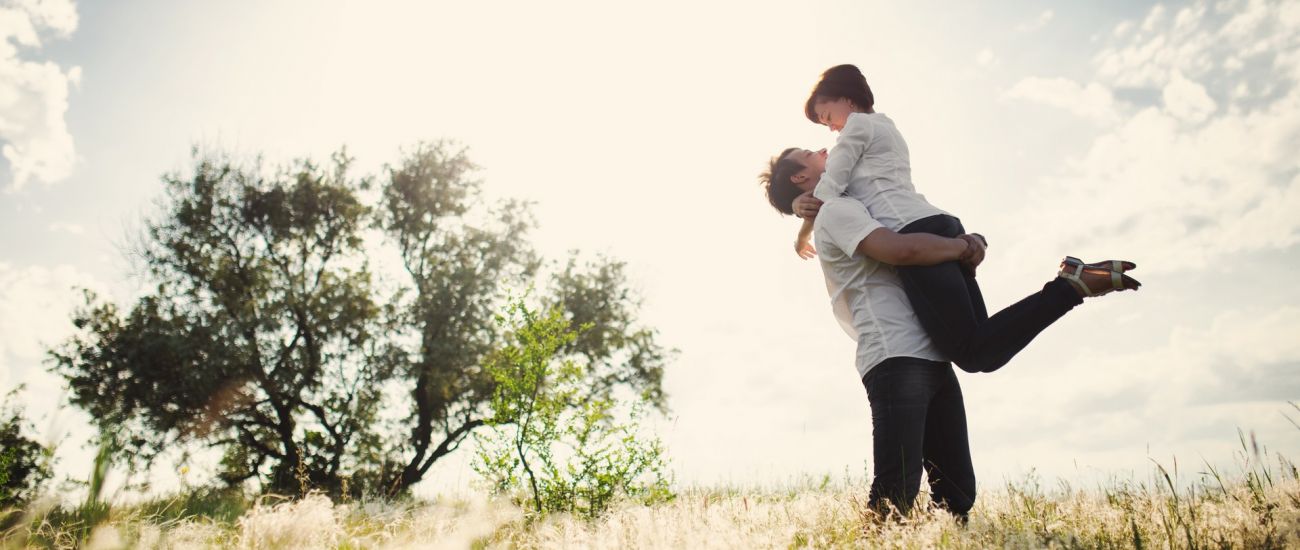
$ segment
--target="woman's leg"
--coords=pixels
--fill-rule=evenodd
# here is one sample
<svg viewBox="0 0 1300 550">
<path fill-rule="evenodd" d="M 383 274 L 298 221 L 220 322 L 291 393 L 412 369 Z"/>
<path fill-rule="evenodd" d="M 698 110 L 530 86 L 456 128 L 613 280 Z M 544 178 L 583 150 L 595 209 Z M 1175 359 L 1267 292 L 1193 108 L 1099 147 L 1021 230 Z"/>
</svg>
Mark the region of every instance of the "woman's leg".
<svg viewBox="0 0 1300 550">
<path fill-rule="evenodd" d="M 981 324 L 970 337 L 963 359 L 965 367 L 980 372 L 992 372 L 1004 366 L 1042 331 L 1080 303 L 1082 299 L 1066 280 L 1057 278 L 1045 284 L 1043 289 L 996 313 Z"/>
<path fill-rule="evenodd" d="M 979 372 L 968 367 L 958 358 L 964 358 L 971 336 L 988 316 L 977 283 L 954 261 L 928 266 L 897 266 L 897 272 L 920 323 L 927 332 L 936 348 L 968 372 Z M 953 238 L 965 232 L 958 219 L 951 216 L 937 215 L 918 220 L 904 227 L 899 233 L 928 233 Z"/>
<path fill-rule="evenodd" d="M 972 279 L 966 276 L 957 262 L 947 262 L 931 266 L 899 266 L 896 271 L 920 324 L 926 331 L 935 347 L 964 370 L 971 372 L 981 371 L 965 361 L 972 338 L 987 319 L 982 297 Z"/>
<path fill-rule="evenodd" d="M 1082 301 L 1067 281 L 1058 278 L 1046 284 L 1042 291 L 1031 295 L 991 316 L 987 314 L 978 283 L 956 262 L 946 262 L 932 266 L 899 266 L 897 271 L 918 319 L 936 347 L 966 372 L 991 372 L 1003 366 L 1044 329 Z M 925 232 L 950 237 L 963 233 L 964 229 L 955 217 L 940 215 L 916 221 L 904 228 L 901 233 Z"/>
</svg>

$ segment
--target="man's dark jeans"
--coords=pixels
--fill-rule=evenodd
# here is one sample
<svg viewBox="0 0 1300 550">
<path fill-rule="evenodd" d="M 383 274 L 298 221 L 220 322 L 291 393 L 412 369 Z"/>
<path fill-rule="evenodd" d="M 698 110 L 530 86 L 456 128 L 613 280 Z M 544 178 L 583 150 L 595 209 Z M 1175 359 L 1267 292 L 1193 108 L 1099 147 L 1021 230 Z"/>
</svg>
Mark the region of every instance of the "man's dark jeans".
<svg viewBox="0 0 1300 550">
<path fill-rule="evenodd" d="M 887 512 L 889 503 L 903 513 L 908 513 L 919 490 L 922 467 L 927 473 L 933 500 L 963 520 L 973 505 L 976 493 L 962 393 L 952 367 L 947 363 L 907 357 L 893 357 L 885 360 L 871 369 L 863 379 L 869 398 L 872 414 L 875 473 L 869 496 L 869 506 L 881 513 Z"/>
<path fill-rule="evenodd" d="M 955 261 L 929 266 L 898 266 L 897 272 L 918 319 L 936 347 L 966 372 L 991 372 L 1002 367 L 1044 329 L 1083 300 L 1065 279 L 1056 278 L 1044 285 L 1043 289 L 989 317 L 977 281 Z M 959 220 L 949 215 L 935 215 L 915 221 L 903 228 L 899 233 L 928 233 L 952 238 L 965 232 Z"/>
</svg>

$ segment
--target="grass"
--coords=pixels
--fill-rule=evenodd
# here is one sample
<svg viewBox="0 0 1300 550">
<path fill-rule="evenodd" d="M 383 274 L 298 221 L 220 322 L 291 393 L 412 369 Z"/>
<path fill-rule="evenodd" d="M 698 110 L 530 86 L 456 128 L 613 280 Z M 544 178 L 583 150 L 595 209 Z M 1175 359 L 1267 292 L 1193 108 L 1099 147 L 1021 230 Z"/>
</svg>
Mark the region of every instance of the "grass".
<svg viewBox="0 0 1300 550">
<path fill-rule="evenodd" d="M 1077 488 L 1062 480 L 1048 489 L 1033 474 L 1015 482 L 983 488 L 968 526 L 960 526 L 944 512 L 921 506 L 909 517 L 881 523 L 867 511 L 865 482 L 831 482 L 829 476 L 771 489 L 712 488 L 683 490 L 672 502 L 650 506 L 623 504 L 593 522 L 561 514 L 532 519 L 507 499 L 442 499 L 435 501 L 334 501 L 315 493 L 294 501 L 270 496 L 251 500 L 232 490 L 198 489 L 132 505 L 110 506 L 91 499 L 78 506 L 40 506 L 10 514 L 9 527 L 0 533 L 0 550 L 15 548 L 477 548 L 1045 548 L 1300 548 L 1300 476 L 1294 463 L 1259 450 L 1243 436 L 1238 465 L 1230 475 L 1204 463 L 1196 473 L 1179 472 L 1177 465 L 1154 464 L 1148 481 L 1114 480 L 1094 487 Z"/>
</svg>

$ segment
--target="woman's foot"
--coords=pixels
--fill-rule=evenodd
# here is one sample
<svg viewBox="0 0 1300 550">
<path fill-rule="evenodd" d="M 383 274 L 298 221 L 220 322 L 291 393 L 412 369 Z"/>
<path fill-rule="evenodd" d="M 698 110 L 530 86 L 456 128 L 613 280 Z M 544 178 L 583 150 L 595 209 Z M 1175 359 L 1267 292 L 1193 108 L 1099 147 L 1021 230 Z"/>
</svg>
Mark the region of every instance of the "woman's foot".
<svg viewBox="0 0 1300 550">
<path fill-rule="evenodd" d="M 1137 268 L 1133 262 L 1115 260 L 1086 264 L 1077 258 L 1067 256 L 1062 262 L 1058 276 L 1070 282 L 1081 297 L 1100 296 L 1114 291 L 1135 290 L 1141 286 L 1140 282 L 1128 276 L 1123 272 Z"/>
</svg>

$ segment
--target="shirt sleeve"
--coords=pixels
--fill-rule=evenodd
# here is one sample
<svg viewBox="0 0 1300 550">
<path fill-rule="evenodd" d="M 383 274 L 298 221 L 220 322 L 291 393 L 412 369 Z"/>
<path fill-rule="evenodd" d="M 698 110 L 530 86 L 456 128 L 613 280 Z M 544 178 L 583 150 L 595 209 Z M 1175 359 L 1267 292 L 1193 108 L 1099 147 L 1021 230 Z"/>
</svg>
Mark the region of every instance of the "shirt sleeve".
<svg viewBox="0 0 1300 550">
<path fill-rule="evenodd" d="M 844 193 L 851 179 L 853 170 L 865 151 L 873 136 L 874 130 L 869 118 L 865 114 L 853 113 L 848 117 L 835 145 L 828 154 L 826 168 L 813 192 L 815 197 L 826 202 Z"/>
<path fill-rule="evenodd" d="M 871 217 L 863 204 L 855 200 L 841 198 L 825 203 L 818 213 L 818 228 L 824 241 L 850 257 L 856 256 L 859 243 L 875 230 L 884 227 L 880 222 Z"/>
</svg>

